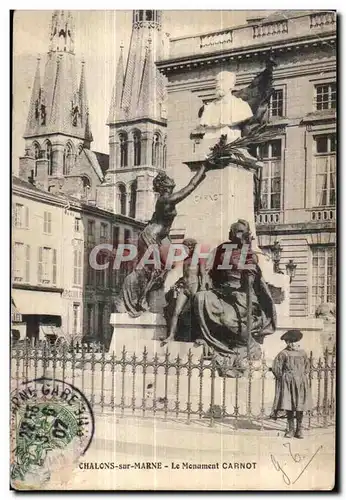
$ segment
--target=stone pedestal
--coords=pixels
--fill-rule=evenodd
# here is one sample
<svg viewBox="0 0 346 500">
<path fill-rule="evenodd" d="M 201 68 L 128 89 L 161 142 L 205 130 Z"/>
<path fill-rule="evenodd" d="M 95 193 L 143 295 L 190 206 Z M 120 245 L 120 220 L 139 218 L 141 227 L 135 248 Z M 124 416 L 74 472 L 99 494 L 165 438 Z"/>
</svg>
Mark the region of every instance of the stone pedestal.
<svg viewBox="0 0 346 500">
<path fill-rule="evenodd" d="M 161 336 L 166 337 L 167 335 L 166 323 L 164 317 L 160 314 L 147 312 L 136 318 L 132 318 L 126 313 L 112 313 L 110 323 L 113 328 L 113 334 L 109 352 L 115 352 L 117 356 L 120 356 L 124 345 L 127 353 L 136 353 L 137 356 L 142 356 L 145 347 L 150 358 L 157 353 L 160 358 L 164 356 L 167 350 L 171 355 L 171 360 L 178 355 L 182 358 L 186 358 L 189 350 L 193 348 L 194 354 L 200 356 L 202 353 L 202 347 L 195 348 L 193 343 L 185 342 L 171 342 L 162 347 L 159 339 Z"/>
<path fill-rule="evenodd" d="M 207 172 L 207 177 L 192 194 L 179 204 L 178 213 L 172 228 L 172 233 L 183 233 L 185 237 L 195 238 L 199 244 L 203 244 L 211 250 L 223 242 L 228 240 L 230 225 L 238 219 L 244 219 L 248 221 L 254 238 L 252 246 L 255 251 L 261 252 L 257 242 L 254 212 L 254 194 L 253 173 L 235 164 L 231 164 L 224 168 Z M 283 316 L 289 316 L 289 279 L 287 275 L 273 273 L 273 262 L 259 253 L 259 262 L 265 281 L 276 288 L 280 288 L 283 293 L 284 298 L 282 303 L 278 305 L 278 313 Z M 204 145 L 203 153 L 200 152 L 185 163 L 193 170 L 199 168 L 207 150 Z"/>
</svg>

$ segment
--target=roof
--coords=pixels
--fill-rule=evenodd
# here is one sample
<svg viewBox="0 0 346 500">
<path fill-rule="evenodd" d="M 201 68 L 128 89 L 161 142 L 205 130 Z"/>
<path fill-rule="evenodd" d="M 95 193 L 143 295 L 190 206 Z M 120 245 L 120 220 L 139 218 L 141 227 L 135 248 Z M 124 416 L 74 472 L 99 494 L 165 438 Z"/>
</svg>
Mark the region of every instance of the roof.
<svg viewBox="0 0 346 500">
<path fill-rule="evenodd" d="M 14 176 L 12 176 L 12 184 L 15 186 L 21 187 L 27 189 L 28 189 L 41 193 L 47 193 L 47 192 L 43 190 L 38 188 L 34 185 L 33 184 L 18 177 Z"/>
<path fill-rule="evenodd" d="M 300 17 L 312 14 L 315 14 L 323 11 L 315 10 L 279 10 L 281 11 L 277 11 L 262 19 L 261 20 L 259 24 L 267 24 L 265 23 L 280 21 L 293 18 Z"/>
<path fill-rule="evenodd" d="M 94 151 L 93 151 L 101 168 L 103 174 L 104 176 L 109 167 L 109 155 L 107 154 Z"/>
<path fill-rule="evenodd" d="M 100 180 L 103 180 L 104 175 L 100 164 L 99 163 L 97 155 L 92 151 L 90 149 L 84 148 L 83 151 L 89 162 L 98 176 Z"/>
</svg>

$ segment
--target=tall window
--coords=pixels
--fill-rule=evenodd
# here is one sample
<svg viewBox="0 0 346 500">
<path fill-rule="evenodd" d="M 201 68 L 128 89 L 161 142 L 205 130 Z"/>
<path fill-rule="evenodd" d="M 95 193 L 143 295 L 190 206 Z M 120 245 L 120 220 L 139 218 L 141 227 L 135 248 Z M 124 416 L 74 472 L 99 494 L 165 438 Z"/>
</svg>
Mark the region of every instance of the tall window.
<svg viewBox="0 0 346 500">
<path fill-rule="evenodd" d="M 336 109 L 336 83 L 319 84 L 315 86 L 315 102 L 316 110 L 323 110 Z"/>
<path fill-rule="evenodd" d="M 107 274 L 109 271 L 107 267 L 106 269 L 104 269 L 96 270 L 96 285 L 103 287 L 107 286 Z M 97 262 L 99 265 L 103 265 L 107 263 L 108 259 L 109 258 L 107 253 L 105 252 L 99 252 L 97 256 Z"/>
<path fill-rule="evenodd" d="M 52 169 L 53 171 L 52 162 L 52 146 L 49 140 L 46 143 L 45 152 L 45 156 L 48 161 L 48 175 L 52 175 L 53 174 Z"/>
<path fill-rule="evenodd" d="M 79 334 L 79 320 L 80 304 L 78 303 L 74 303 L 73 306 L 73 333 L 75 336 L 78 332 Z"/>
<path fill-rule="evenodd" d="M 101 339 L 103 339 L 104 335 L 104 314 L 105 304 L 101 302 L 99 302 L 98 305 L 98 322 L 97 320 L 98 326 L 98 337 Z"/>
<path fill-rule="evenodd" d="M 100 228 L 100 240 L 101 242 L 105 242 L 107 240 L 108 236 L 108 227 L 106 223 L 101 223 Z"/>
<path fill-rule="evenodd" d="M 16 282 L 30 282 L 30 246 L 19 242 L 15 242 L 13 250 L 13 280 Z"/>
<path fill-rule="evenodd" d="M 26 208 L 23 204 L 15 203 L 14 208 L 14 226 L 17 228 L 29 228 L 29 210 L 27 206 Z"/>
<path fill-rule="evenodd" d="M 270 100 L 270 116 L 275 117 L 281 117 L 283 116 L 284 106 L 284 96 L 283 89 L 278 89 L 273 92 L 273 93 Z"/>
<path fill-rule="evenodd" d="M 328 135 L 315 136 L 315 206 L 331 206 L 335 205 L 336 187 L 335 183 L 336 179 L 336 134 L 330 134 Z"/>
<path fill-rule="evenodd" d="M 40 158 L 40 145 L 36 142 L 34 142 L 33 145 L 33 153 L 34 157 L 36 160 Z"/>
<path fill-rule="evenodd" d="M 321 247 L 312 248 L 312 277 L 311 312 L 314 313 L 317 307 L 322 303 L 330 302 L 335 303 L 336 299 L 336 254 L 335 247 Z"/>
<path fill-rule="evenodd" d="M 87 235 L 88 241 L 89 241 L 93 242 L 95 239 L 95 222 L 92 220 L 88 220 L 88 226 Z"/>
<path fill-rule="evenodd" d="M 38 281 L 39 283 L 56 285 L 57 280 L 57 250 L 47 247 L 39 247 L 38 252 Z"/>
<path fill-rule="evenodd" d="M 141 165 L 141 135 L 140 131 L 136 131 L 133 135 L 134 158 L 134 166 L 138 166 Z"/>
<path fill-rule="evenodd" d="M 92 335 L 94 332 L 94 308 L 93 304 L 87 304 L 87 331 L 89 335 Z"/>
<path fill-rule="evenodd" d="M 261 186 L 260 209 L 281 209 L 281 165 L 282 161 L 281 144 L 281 140 L 274 140 L 259 147 L 259 155 L 264 164 L 262 171 Z"/>
<path fill-rule="evenodd" d="M 44 214 L 44 228 L 43 232 L 47 234 L 51 234 L 52 232 L 52 213 L 47 211 L 45 211 Z"/>
<path fill-rule="evenodd" d="M 160 162 L 160 138 L 159 134 L 155 133 L 153 137 L 152 150 L 152 165 L 155 166 L 159 166 Z"/>
<path fill-rule="evenodd" d="M 90 256 L 90 252 L 92 251 L 93 247 L 92 245 L 88 250 L 88 257 L 86 263 L 87 269 L 86 284 L 90 286 L 93 286 L 95 282 L 95 269 L 91 266 L 89 258 Z"/>
<path fill-rule="evenodd" d="M 117 213 L 119 213 L 123 215 L 126 215 L 126 199 L 127 201 L 126 189 L 125 185 L 121 184 L 120 183 L 117 187 L 117 191 L 116 202 L 117 206 L 116 209 Z"/>
<path fill-rule="evenodd" d="M 77 217 L 76 216 L 74 226 L 74 230 L 76 233 L 80 233 L 81 231 L 81 219 Z"/>
<path fill-rule="evenodd" d="M 82 179 L 83 187 L 83 194 L 84 198 L 88 199 L 91 187 L 90 179 L 86 176 L 82 176 L 81 179 Z"/>
<path fill-rule="evenodd" d="M 63 158 L 63 171 L 64 175 L 68 175 L 70 172 L 73 166 L 73 149 L 71 144 L 67 143 L 64 151 Z"/>
<path fill-rule="evenodd" d="M 82 251 L 77 249 L 75 250 L 74 251 L 74 267 L 73 280 L 73 284 L 78 286 L 82 284 Z"/>
<path fill-rule="evenodd" d="M 128 164 L 128 139 L 127 134 L 123 133 L 120 133 L 119 136 L 120 157 L 120 166 L 125 168 Z"/>
<path fill-rule="evenodd" d="M 130 190 L 130 201 L 129 216 L 133 218 L 137 217 L 136 216 L 136 209 L 137 189 L 137 180 L 133 182 L 132 182 Z"/>
</svg>

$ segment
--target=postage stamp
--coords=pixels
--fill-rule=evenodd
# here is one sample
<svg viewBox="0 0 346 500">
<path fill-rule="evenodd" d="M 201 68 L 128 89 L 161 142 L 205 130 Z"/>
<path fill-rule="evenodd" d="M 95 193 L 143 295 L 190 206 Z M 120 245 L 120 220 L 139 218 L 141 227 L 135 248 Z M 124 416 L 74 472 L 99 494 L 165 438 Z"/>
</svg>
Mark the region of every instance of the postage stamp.
<svg viewBox="0 0 346 500">
<path fill-rule="evenodd" d="M 12 392 L 11 399 L 11 485 L 17 489 L 31 489 L 37 487 L 41 488 L 51 480 L 52 471 L 58 472 L 61 480 L 65 469 L 71 473 L 79 457 L 85 454 L 91 444 L 94 432 L 94 415 L 89 402 L 78 388 L 61 380 L 43 377 L 38 379 L 23 382 L 22 387 Z"/>
</svg>

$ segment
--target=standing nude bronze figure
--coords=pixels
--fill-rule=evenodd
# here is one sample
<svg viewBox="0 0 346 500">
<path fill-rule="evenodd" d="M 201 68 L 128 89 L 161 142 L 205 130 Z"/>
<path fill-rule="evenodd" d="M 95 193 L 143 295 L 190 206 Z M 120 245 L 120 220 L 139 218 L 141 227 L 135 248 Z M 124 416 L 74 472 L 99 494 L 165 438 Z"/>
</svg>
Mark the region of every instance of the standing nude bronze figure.
<svg viewBox="0 0 346 500">
<path fill-rule="evenodd" d="M 121 295 L 115 306 L 116 312 L 128 312 L 131 317 L 138 317 L 141 313 L 150 309 L 149 300 L 149 296 L 150 292 L 162 288 L 167 274 L 165 267 L 166 259 L 165 251 L 170 243 L 169 233 L 174 220 L 177 214 L 176 205 L 182 201 L 193 192 L 206 177 L 206 172 L 212 166 L 205 161 L 186 186 L 178 191 L 174 193 L 175 183 L 166 173 L 160 173 L 153 179 L 153 187 L 155 192 L 159 194 L 155 207 L 155 210 L 150 221 L 140 234 L 138 240 L 138 257 L 137 262 L 140 262 L 143 256 L 152 245 L 157 245 L 159 249 L 161 265 L 158 269 L 153 265 L 144 265 L 141 269 L 136 268 L 125 278 Z"/>
</svg>

